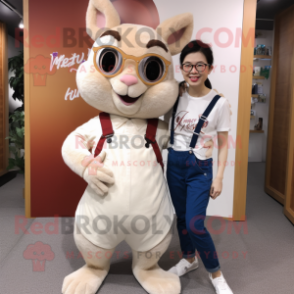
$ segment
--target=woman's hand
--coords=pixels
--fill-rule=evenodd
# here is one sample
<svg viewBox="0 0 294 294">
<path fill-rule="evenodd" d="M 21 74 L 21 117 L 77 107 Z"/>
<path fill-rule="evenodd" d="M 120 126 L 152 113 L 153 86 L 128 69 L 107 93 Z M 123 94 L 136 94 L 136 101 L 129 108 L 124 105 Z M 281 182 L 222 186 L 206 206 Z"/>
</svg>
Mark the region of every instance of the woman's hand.
<svg viewBox="0 0 294 294">
<path fill-rule="evenodd" d="M 218 170 L 215 178 L 213 181 L 210 191 L 210 198 L 215 199 L 221 194 L 223 185 L 222 182 L 223 180 L 224 170 L 226 166 L 227 161 L 228 149 L 228 131 L 224 131 L 226 132 L 218 132 L 218 147 L 219 145 L 218 149 L 218 162 L 217 167 L 218 165 Z"/>
<path fill-rule="evenodd" d="M 222 192 L 222 188 L 223 184 L 222 183 L 222 179 L 217 178 L 216 177 L 213 181 L 210 191 L 210 196 L 212 199 L 216 199 L 221 193 Z"/>
</svg>

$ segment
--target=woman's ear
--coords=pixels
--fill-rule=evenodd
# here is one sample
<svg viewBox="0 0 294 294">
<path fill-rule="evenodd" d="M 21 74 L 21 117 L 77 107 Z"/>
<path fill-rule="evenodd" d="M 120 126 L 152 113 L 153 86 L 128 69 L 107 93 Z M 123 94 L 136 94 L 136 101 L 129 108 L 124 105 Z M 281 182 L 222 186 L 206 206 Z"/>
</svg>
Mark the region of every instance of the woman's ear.
<svg viewBox="0 0 294 294">
<path fill-rule="evenodd" d="M 116 26 L 120 25 L 120 18 L 118 13 L 112 4 L 109 0 L 90 0 L 88 6 L 86 16 L 86 30 L 89 36 L 95 41 L 106 29 L 110 29 Z"/>
<path fill-rule="evenodd" d="M 156 31 L 168 44 L 169 51 L 171 52 L 171 55 L 175 55 L 181 52 L 184 47 L 188 44 L 191 39 L 193 31 L 193 15 L 189 13 L 184 13 L 168 19 L 163 22 L 157 27 Z"/>
</svg>

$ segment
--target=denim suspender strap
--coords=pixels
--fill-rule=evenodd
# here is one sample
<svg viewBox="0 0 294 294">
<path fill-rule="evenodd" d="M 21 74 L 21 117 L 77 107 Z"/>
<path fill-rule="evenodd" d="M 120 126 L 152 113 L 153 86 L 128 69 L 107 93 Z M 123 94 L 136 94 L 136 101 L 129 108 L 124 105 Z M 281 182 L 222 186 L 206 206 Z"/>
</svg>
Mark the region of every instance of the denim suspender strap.
<svg viewBox="0 0 294 294">
<path fill-rule="evenodd" d="M 179 95 L 173 107 L 172 119 L 171 126 L 170 143 L 172 146 L 174 143 L 174 124 L 175 116 L 177 108 L 179 101 L 180 97 Z"/>
<path fill-rule="evenodd" d="M 202 115 L 198 122 L 193 134 L 190 144 L 190 149 L 191 149 L 195 148 L 197 141 L 203 125 L 207 118 L 209 114 L 221 96 L 217 95 L 216 95 L 210 103 Z"/>
</svg>

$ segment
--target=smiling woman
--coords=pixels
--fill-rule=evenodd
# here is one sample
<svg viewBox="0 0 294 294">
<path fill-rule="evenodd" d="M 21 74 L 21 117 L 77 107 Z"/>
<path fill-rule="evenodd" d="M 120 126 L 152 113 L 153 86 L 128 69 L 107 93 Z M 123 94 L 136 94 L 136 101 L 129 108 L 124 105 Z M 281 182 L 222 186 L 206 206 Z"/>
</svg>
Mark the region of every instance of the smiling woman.
<svg viewBox="0 0 294 294">
<path fill-rule="evenodd" d="M 228 132 L 231 128 L 230 109 L 227 100 L 211 88 L 208 77 L 213 68 L 213 52 L 209 45 L 199 40 L 193 40 L 186 45 L 180 55 L 180 61 L 183 77 L 189 87 L 178 99 L 174 106 L 169 125 L 171 135 L 168 150 L 167 179 L 172 199 L 177 215 L 177 225 L 183 257 L 170 271 L 181 276 L 198 267 L 198 260 L 195 256 L 196 248 L 199 255 L 218 294 L 233 294 L 220 270 L 219 260 L 211 255 L 207 256 L 204 252 L 215 252 L 215 247 L 209 232 L 204 225 L 205 216 L 210 197 L 215 200 L 221 193 L 224 170 L 228 153 Z M 217 173 L 213 178 L 213 159 L 212 154 L 203 143 L 214 140 L 216 134 L 220 144 L 220 133 L 224 139 L 218 148 Z"/>
</svg>

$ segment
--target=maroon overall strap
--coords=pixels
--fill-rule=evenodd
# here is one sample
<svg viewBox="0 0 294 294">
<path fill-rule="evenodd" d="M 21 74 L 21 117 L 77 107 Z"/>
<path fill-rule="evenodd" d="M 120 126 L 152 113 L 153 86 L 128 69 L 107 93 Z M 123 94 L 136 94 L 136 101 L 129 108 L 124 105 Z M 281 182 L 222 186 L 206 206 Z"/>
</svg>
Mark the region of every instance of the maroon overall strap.
<svg viewBox="0 0 294 294">
<path fill-rule="evenodd" d="M 158 119 L 150 119 L 146 120 L 148 121 L 145 138 L 147 142 L 145 145 L 147 149 L 148 147 L 149 149 L 149 145 L 152 144 L 153 149 L 155 153 L 157 160 L 157 162 L 161 165 L 163 172 L 164 170 L 164 168 L 162 156 L 158 145 L 156 141 L 156 134 L 158 123 Z"/>
<path fill-rule="evenodd" d="M 147 142 L 145 146 L 149 149 L 149 144 L 151 143 L 156 156 L 158 162 L 161 166 L 164 171 L 164 168 L 162 156 L 158 145 L 156 141 L 156 134 L 158 123 L 158 119 L 149 119 L 146 121 L 148 121 L 145 138 Z M 99 155 L 103 148 L 104 143 L 107 137 L 109 137 L 113 136 L 114 132 L 113 130 L 111 121 L 110 116 L 108 113 L 103 112 L 99 114 L 102 130 L 102 134 L 95 150 L 95 158 Z M 107 142 L 110 143 L 112 142 Z"/>
<path fill-rule="evenodd" d="M 102 136 L 101 136 L 96 148 L 95 151 L 94 157 L 97 157 L 100 153 L 102 151 L 105 140 L 109 137 L 112 137 L 114 133 L 112 126 L 112 121 L 111 123 L 110 115 L 107 113 L 103 112 L 99 114 L 99 118 L 101 123 L 102 131 Z M 109 142 L 108 140 L 108 143 L 111 143 L 111 141 Z"/>
</svg>

